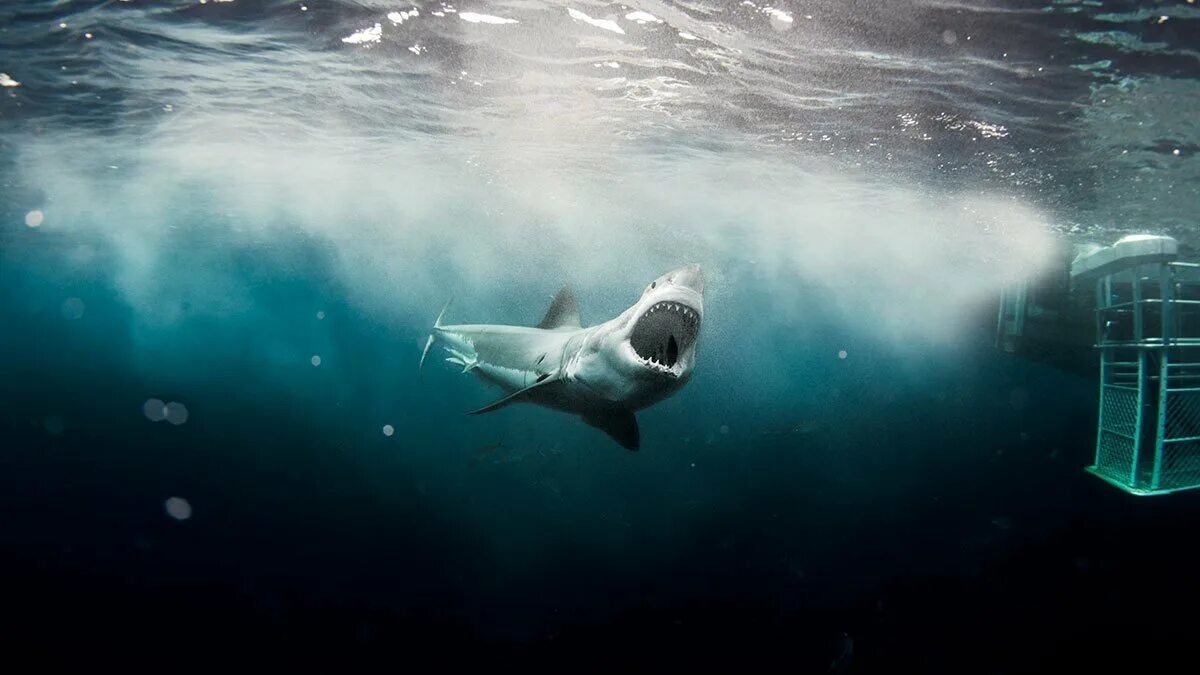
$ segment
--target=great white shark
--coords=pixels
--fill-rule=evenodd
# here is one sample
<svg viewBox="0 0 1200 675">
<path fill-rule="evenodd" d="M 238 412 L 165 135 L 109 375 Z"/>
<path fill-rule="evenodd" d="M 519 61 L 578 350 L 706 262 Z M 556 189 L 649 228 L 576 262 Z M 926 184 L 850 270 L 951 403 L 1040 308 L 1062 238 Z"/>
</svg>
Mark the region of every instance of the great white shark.
<svg viewBox="0 0 1200 675">
<path fill-rule="evenodd" d="M 672 396 L 691 379 L 696 363 L 697 344 L 704 311 L 703 302 L 704 280 L 701 268 L 693 263 L 673 270 L 648 283 L 638 300 L 615 318 L 586 328 L 581 323 L 578 303 L 570 285 L 560 288 L 541 322 L 534 327 L 485 324 L 443 325 L 448 303 L 436 320 L 421 355 L 420 370 L 436 342 L 450 355 L 445 359 L 505 391 L 503 398 L 468 414 L 485 414 L 522 401 L 580 416 L 584 422 L 605 432 L 627 450 L 638 450 L 641 441 L 635 412 Z"/>
</svg>

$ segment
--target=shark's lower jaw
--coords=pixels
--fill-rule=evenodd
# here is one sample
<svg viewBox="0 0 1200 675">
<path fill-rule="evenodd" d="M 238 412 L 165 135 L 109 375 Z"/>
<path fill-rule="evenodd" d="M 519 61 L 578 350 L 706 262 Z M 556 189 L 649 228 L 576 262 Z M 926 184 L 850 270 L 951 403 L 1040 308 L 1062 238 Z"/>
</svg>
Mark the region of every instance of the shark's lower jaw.
<svg viewBox="0 0 1200 675">
<path fill-rule="evenodd" d="M 635 354 L 647 368 L 667 375 L 679 376 L 680 359 L 694 344 L 699 333 L 700 316 L 697 310 L 679 302 L 664 301 L 651 306 L 637 321 L 631 334 L 629 342 Z"/>
</svg>

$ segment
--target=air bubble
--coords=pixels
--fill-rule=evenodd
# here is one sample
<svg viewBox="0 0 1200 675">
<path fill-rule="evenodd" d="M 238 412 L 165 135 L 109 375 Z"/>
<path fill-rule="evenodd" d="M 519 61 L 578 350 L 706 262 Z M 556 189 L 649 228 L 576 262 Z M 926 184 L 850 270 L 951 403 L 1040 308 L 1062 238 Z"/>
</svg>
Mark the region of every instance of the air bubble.
<svg viewBox="0 0 1200 675">
<path fill-rule="evenodd" d="M 173 425 L 181 425 L 185 423 L 189 416 L 188 410 L 184 404 L 177 402 L 171 402 L 165 405 L 165 417 L 166 421 Z"/>
<path fill-rule="evenodd" d="M 1017 387 L 1011 391 L 1009 401 L 1012 408 L 1019 411 L 1025 409 L 1029 402 L 1030 396 L 1028 390 L 1022 387 Z"/>
<path fill-rule="evenodd" d="M 72 297 L 65 300 L 61 305 L 60 310 L 63 317 L 68 320 L 77 320 L 83 317 L 86 308 L 84 302 L 80 299 L 76 297 Z"/>
<path fill-rule="evenodd" d="M 143 412 L 147 419 L 153 422 L 158 422 L 166 419 L 167 413 L 166 402 L 155 398 L 150 398 L 143 405 Z"/>
<path fill-rule="evenodd" d="M 192 508 L 190 504 L 186 499 L 179 497 L 169 497 L 164 504 L 165 510 L 168 515 L 173 518 L 181 521 L 189 519 L 192 514 Z"/>
</svg>

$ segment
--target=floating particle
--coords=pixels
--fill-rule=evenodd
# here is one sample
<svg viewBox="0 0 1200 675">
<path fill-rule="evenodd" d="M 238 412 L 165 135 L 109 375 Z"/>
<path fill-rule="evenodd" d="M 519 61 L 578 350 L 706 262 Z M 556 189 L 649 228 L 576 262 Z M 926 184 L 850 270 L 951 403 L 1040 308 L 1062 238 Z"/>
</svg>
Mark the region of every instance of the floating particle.
<svg viewBox="0 0 1200 675">
<path fill-rule="evenodd" d="M 41 226 L 44 220 L 44 213 L 40 210 L 32 210 L 25 215 L 25 224 L 31 228 L 36 228 Z"/>
<path fill-rule="evenodd" d="M 72 297 L 65 300 L 61 305 L 60 310 L 63 317 L 68 320 L 77 320 L 83 317 L 86 308 L 84 302 L 80 299 L 76 297 Z"/>
<path fill-rule="evenodd" d="M 1024 387 L 1017 387 L 1010 393 L 1009 402 L 1013 409 L 1018 410 L 1022 410 L 1029 404 L 1029 393 Z"/>
<path fill-rule="evenodd" d="M 854 640 L 847 632 L 843 632 L 835 641 L 834 652 L 834 657 L 828 669 L 831 672 L 846 672 L 850 668 L 854 655 Z"/>
<path fill-rule="evenodd" d="M 311 364 L 315 367 L 320 365 L 322 361 L 321 357 L 318 355 L 313 355 L 310 360 Z"/>
<path fill-rule="evenodd" d="M 65 428 L 65 424 L 63 418 L 57 415 L 47 415 L 43 421 L 43 426 L 47 433 L 51 435 L 61 435 Z"/>
<path fill-rule="evenodd" d="M 845 350 L 840 350 L 838 353 L 838 358 L 842 360 L 845 360 L 848 356 L 848 352 Z"/>
<path fill-rule="evenodd" d="M 318 320 L 322 320 L 325 318 L 326 314 L 323 310 L 321 310 L 316 313 L 316 317 Z"/>
<path fill-rule="evenodd" d="M 173 518 L 181 521 L 189 519 L 192 514 L 192 508 L 190 504 L 186 499 L 179 497 L 169 497 L 164 504 L 165 510 L 168 515 Z"/>
<path fill-rule="evenodd" d="M 165 417 L 166 421 L 173 425 L 181 425 L 185 423 L 189 416 L 188 410 L 184 404 L 177 402 L 171 402 L 166 404 L 165 409 Z"/>
<path fill-rule="evenodd" d="M 389 424 L 385 424 L 382 429 L 383 434 L 388 437 L 393 436 L 395 430 L 393 426 Z"/>
<path fill-rule="evenodd" d="M 719 429 L 719 432 L 724 435 L 726 435 L 729 433 L 729 429 L 728 425 L 721 425 Z"/>
<path fill-rule="evenodd" d="M 165 402 L 159 399 L 151 398 L 146 401 L 143 405 L 143 413 L 151 422 L 159 422 L 165 420 L 167 416 L 167 407 Z"/>
</svg>

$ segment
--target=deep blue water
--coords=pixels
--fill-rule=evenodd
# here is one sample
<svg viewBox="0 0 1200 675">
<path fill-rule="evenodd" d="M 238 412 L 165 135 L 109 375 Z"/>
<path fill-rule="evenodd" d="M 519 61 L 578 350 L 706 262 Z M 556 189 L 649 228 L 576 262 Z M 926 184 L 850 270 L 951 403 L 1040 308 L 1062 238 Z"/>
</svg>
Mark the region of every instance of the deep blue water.
<svg viewBox="0 0 1200 675">
<path fill-rule="evenodd" d="M 691 667 L 799 672 L 1061 672 L 1103 665 L 1151 670 L 1186 654 L 1197 623 L 1183 612 L 1200 597 L 1190 532 L 1200 508 L 1195 494 L 1136 500 L 1082 472 L 1095 450 L 1096 376 L 1000 353 L 993 346 L 998 289 L 1049 263 L 1054 242 L 1110 241 L 1128 231 L 1172 234 L 1193 251 L 1199 202 L 1200 10 L 1190 2 L 483 3 L 467 6 L 360 1 L 10 2 L 0 6 L 0 385 L 0 642 L 8 653 L 182 665 L 242 648 L 281 662 L 474 665 L 568 669 Z M 630 454 L 576 419 L 527 405 L 466 417 L 499 394 L 437 359 L 416 371 L 425 334 L 449 297 L 451 321 L 535 324 L 562 283 L 576 287 L 585 324 L 616 316 L 659 274 L 688 261 L 703 265 L 708 283 L 697 375 L 680 393 L 641 414 L 642 450 Z M 172 421 L 153 421 L 154 400 L 172 404 Z"/>
</svg>

